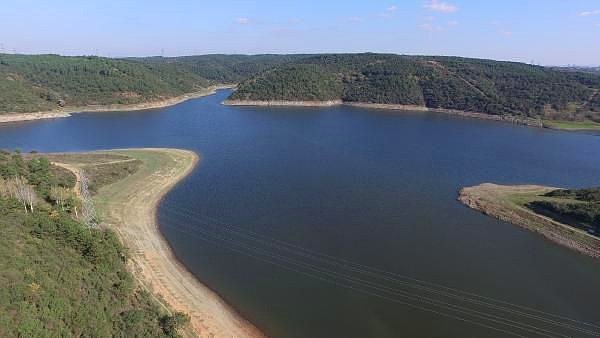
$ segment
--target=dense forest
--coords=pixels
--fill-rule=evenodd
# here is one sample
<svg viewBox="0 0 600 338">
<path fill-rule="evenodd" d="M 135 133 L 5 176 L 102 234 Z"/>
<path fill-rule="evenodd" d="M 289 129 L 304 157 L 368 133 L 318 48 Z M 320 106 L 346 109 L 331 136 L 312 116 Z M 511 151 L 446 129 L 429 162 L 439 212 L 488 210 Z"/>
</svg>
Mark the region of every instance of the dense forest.
<svg viewBox="0 0 600 338">
<path fill-rule="evenodd" d="M 77 209 L 81 210 L 80 203 L 72 191 L 76 178 L 69 172 L 53 165 L 44 157 L 5 152 L 0 152 L 0 272 L 0 337 L 65 337 L 70 336 L 107 337 L 111 336 L 128 337 L 179 337 L 178 328 L 189 319 L 183 314 L 167 315 L 151 295 L 139 288 L 126 266 L 128 253 L 112 230 L 85 227 L 76 219 Z"/>
<path fill-rule="evenodd" d="M 545 194 L 545 197 L 551 197 L 551 200 L 544 200 L 531 202 L 527 206 L 535 211 L 549 216 L 565 223 L 584 229 L 593 234 L 600 235 L 600 188 L 587 188 L 589 189 L 569 190 L 556 190 Z"/>
<path fill-rule="evenodd" d="M 342 100 L 346 102 L 359 102 L 412 105 L 486 113 L 568 120 L 592 120 L 600 122 L 600 75 L 574 71 L 568 72 L 520 63 L 453 57 L 431 56 L 413 56 L 382 54 L 334 54 L 309 56 L 275 67 L 242 82 L 235 93 L 231 96 L 231 100 Z"/>
<path fill-rule="evenodd" d="M 43 111 L 67 106 L 73 107 L 97 104 L 131 104 L 163 99 L 197 91 L 208 86 L 218 84 L 239 84 L 239 88 L 230 98 L 236 100 L 339 100 L 350 102 L 360 102 L 415 105 L 502 115 L 509 115 L 560 120 L 589 120 L 600 122 L 600 74 L 589 68 L 587 72 L 576 68 L 549 68 L 518 63 L 454 57 L 426 56 L 412 56 L 368 53 L 364 54 L 279 55 L 213 55 L 114 59 L 98 57 L 66 57 L 54 55 L 22 55 L 0 54 L 0 113 Z"/>
<path fill-rule="evenodd" d="M 157 57 L 117 59 L 91 56 L 69 57 L 54 55 L 26 55 L 0 54 L 0 113 L 15 112 L 31 112 L 49 110 L 67 106 L 73 107 L 100 104 L 132 104 L 164 99 L 197 91 L 210 85 L 225 84 L 235 84 L 277 65 L 307 57 L 303 55 L 212 55 L 177 57 Z"/>
<path fill-rule="evenodd" d="M 176 96 L 195 91 L 208 85 L 208 81 L 199 76 L 170 65 L 151 65 L 123 60 L 95 57 L 67 57 L 52 55 L 40 55 L 32 56 L 22 55 L 0 54 L 0 112 L 26 112 L 53 109 L 63 106 L 75 106 L 95 104 L 136 103 Z"/>
<path fill-rule="evenodd" d="M 275 66 L 287 63 L 310 56 L 301 54 L 287 55 L 261 54 L 262 55 L 233 55 L 213 54 L 211 55 L 188 56 L 176 57 L 159 57 L 133 58 L 129 59 L 152 65 L 162 65 L 166 64 L 175 66 L 186 71 L 202 77 L 216 84 L 236 84 Z"/>
</svg>

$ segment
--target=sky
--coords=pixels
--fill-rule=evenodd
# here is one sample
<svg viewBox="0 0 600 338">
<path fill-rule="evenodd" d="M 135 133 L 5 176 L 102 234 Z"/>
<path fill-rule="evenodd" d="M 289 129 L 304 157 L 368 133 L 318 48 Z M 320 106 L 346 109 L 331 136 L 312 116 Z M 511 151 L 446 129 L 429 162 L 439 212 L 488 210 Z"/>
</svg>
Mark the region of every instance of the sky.
<svg viewBox="0 0 600 338">
<path fill-rule="evenodd" d="M 432 55 L 449 55 L 517 61 L 545 65 L 600 65 L 600 0 L 398 0 L 394 1 L 372 0 L 261 0 L 248 1 L 219 0 L 8 0 L 0 6 L 0 52 L 33 54 L 48 53 L 67 55 L 97 55 L 114 57 L 159 55 L 170 56 L 222 53 L 231 54 L 365 52 Z"/>
</svg>

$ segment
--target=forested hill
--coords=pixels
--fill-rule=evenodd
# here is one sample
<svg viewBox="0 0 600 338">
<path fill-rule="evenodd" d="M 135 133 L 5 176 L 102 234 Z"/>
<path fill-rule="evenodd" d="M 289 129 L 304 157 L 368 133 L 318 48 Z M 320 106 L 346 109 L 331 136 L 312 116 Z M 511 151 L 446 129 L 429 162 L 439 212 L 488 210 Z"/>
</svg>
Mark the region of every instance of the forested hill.
<svg viewBox="0 0 600 338">
<path fill-rule="evenodd" d="M 573 72 L 582 72 L 600 74 L 600 66 L 594 67 L 589 67 L 569 66 L 564 66 L 562 67 L 555 67 L 553 68 L 560 71 Z"/>
<path fill-rule="evenodd" d="M 229 99 L 258 101 L 279 100 L 304 101 L 309 100 L 342 100 L 348 102 L 359 102 L 412 105 L 496 114 L 505 114 L 567 120 L 571 119 L 600 121 L 600 75 L 589 73 L 559 71 L 549 68 L 519 63 L 454 57 L 428 56 L 412 56 L 380 54 L 342 54 L 338 55 L 320 55 L 302 58 L 273 68 L 241 83 Z"/>
<path fill-rule="evenodd" d="M 127 104 L 158 100 L 196 91 L 209 85 L 209 81 L 197 75 L 169 65 L 150 65 L 124 60 L 96 57 L 68 57 L 53 55 L 22 55 L 0 54 L 0 113 L 13 112 L 29 112 L 53 109 L 63 106 L 76 106 L 96 104 L 111 104 L 118 103 Z"/>
<path fill-rule="evenodd" d="M 311 56 L 302 54 L 286 55 L 265 54 L 259 55 L 234 55 L 213 54 L 209 55 L 190 56 L 174 57 L 162 57 L 130 58 L 133 60 L 152 65 L 162 65 L 166 64 L 175 66 L 186 71 L 200 76 L 214 83 L 236 84 L 275 66 L 299 60 Z"/>
<path fill-rule="evenodd" d="M 53 55 L 26 55 L 0 54 L 0 114 L 10 112 L 31 112 L 49 110 L 67 106 L 76 106 L 114 104 L 133 104 L 160 100 L 194 92 L 211 85 L 222 84 L 235 84 L 274 66 L 300 59 L 306 55 L 208 55 L 164 58 L 158 57 L 117 59 L 90 56 L 72 57 Z"/>
<path fill-rule="evenodd" d="M 583 72 L 576 69 L 555 69 L 518 63 L 451 57 L 408 56 L 384 54 L 258 55 L 213 55 L 114 59 L 98 57 L 67 57 L 55 55 L 22 55 L 0 54 L 0 113 L 45 111 L 63 107 L 114 104 L 134 104 L 160 100 L 198 91 L 211 85 L 241 83 L 231 98 L 237 100 L 339 100 L 354 102 L 416 105 L 434 108 L 444 108 L 492 114 L 539 117 L 560 120 L 592 120 L 600 123 L 600 74 L 589 71 Z"/>
</svg>

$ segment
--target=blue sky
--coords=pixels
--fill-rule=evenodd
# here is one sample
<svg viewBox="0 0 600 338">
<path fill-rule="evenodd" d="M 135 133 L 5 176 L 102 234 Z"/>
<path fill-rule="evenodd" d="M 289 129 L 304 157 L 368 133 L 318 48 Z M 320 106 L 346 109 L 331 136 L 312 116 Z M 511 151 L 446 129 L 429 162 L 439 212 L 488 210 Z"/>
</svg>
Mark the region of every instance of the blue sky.
<svg viewBox="0 0 600 338">
<path fill-rule="evenodd" d="M 399 0 L 393 1 L 371 0 L 267 0 L 244 1 L 222 0 L 214 1 L 192 0 L 107 0 L 103 1 L 81 0 L 12 0 L 2 4 L 0 12 L 0 49 L 5 52 L 32 53 L 54 53 L 71 55 L 94 54 L 107 56 L 184 55 L 215 53 L 250 53 L 383 52 L 407 54 L 452 55 L 532 62 L 545 65 L 562 65 L 567 64 L 600 65 L 600 0 L 505 0 L 501 1 L 441 0 Z"/>
</svg>

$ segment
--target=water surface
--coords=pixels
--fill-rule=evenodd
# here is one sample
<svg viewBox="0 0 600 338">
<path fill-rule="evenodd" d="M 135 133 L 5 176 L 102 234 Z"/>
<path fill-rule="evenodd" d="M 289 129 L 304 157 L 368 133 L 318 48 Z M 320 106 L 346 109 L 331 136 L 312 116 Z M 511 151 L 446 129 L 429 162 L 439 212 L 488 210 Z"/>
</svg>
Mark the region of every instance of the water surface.
<svg viewBox="0 0 600 338">
<path fill-rule="evenodd" d="M 195 150 L 203 156 L 200 166 L 165 198 L 158 213 L 162 230 L 178 257 L 196 276 L 263 331 L 275 337 L 363 337 L 500 336 L 504 333 L 397 303 L 398 297 L 381 298 L 307 275 L 308 270 L 285 262 L 277 266 L 248 255 L 250 248 L 236 252 L 225 244 L 249 244 L 237 235 L 224 232 L 220 221 L 301 247 L 401 275 L 416 278 L 589 322 L 600 323 L 600 264 L 547 241 L 534 234 L 467 209 L 455 200 L 460 187 L 487 182 L 512 184 L 527 183 L 567 187 L 600 186 L 600 136 L 544 130 L 494 122 L 464 119 L 437 114 L 387 112 L 346 107 L 322 108 L 244 108 L 219 105 L 230 92 L 226 90 L 209 97 L 192 100 L 170 108 L 143 112 L 87 113 L 50 121 L 39 121 L 0 126 L 0 148 L 46 151 L 76 151 L 132 147 L 175 147 Z"/>
</svg>

